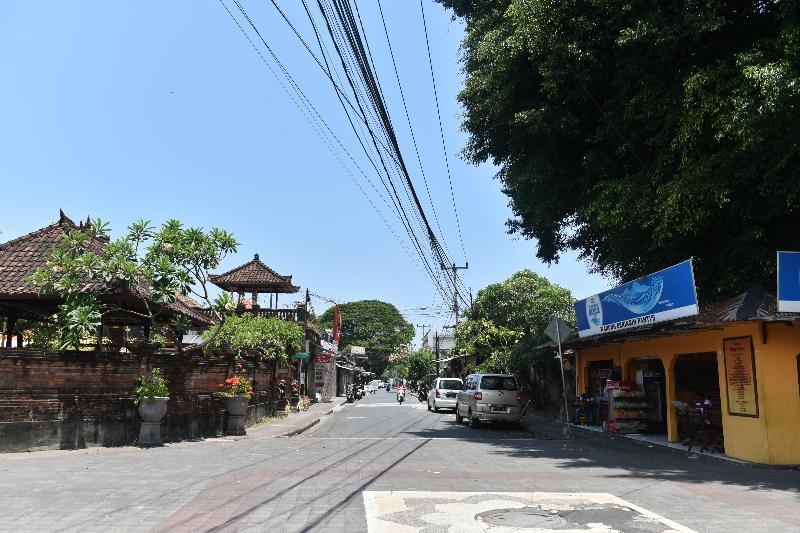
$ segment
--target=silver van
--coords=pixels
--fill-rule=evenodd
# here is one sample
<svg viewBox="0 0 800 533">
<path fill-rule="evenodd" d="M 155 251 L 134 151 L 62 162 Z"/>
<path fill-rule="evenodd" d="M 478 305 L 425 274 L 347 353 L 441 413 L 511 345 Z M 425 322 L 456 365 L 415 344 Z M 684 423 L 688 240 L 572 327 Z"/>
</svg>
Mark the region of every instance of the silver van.
<svg viewBox="0 0 800 533">
<path fill-rule="evenodd" d="M 456 421 L 460 423 L 466 418 L 470 426 L 474 428 L 481 422 L 503 421 L 518 424 L 522 417 L 522 395 L 514 375 L 500 374 L 470 374 L 464 381 L 464 388 L 458 393 L 455 411 Z"/>
</svg>

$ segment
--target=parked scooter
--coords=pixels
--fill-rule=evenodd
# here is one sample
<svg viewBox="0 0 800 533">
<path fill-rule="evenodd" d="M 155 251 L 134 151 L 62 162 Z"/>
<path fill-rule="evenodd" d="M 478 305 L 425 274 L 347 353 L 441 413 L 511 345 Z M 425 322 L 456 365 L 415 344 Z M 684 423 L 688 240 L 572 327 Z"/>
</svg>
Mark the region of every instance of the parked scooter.
<svg viewBox="0 0 800 533">
<path fill-rule="evenodd" d="M 361 387 L 357 385 L 355 386 L 354 387 L 354 394 L 355 400 L 360 400 L 363 396 L 363 389 L 359 388 Z"/>
<path fill-rule="evenodd" d="M 419 402 L 427 402 L 427 392 L 424 387 L 419 387 L 418 398 Z"/>
<path fill-rule="evenodd" d="M 354 389 L 352 384 L 348 385 L 347 384 L 346 393 L 346 399 L 347 403 L 353 403 L 355 399 Z"/>
</svg>

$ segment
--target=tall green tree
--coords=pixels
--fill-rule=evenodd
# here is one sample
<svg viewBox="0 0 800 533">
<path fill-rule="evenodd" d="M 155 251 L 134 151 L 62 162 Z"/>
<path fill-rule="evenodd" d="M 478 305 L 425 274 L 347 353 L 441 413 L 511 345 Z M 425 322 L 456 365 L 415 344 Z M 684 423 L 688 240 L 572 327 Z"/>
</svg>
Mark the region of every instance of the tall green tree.
<svg viewBox="0 0 800 533">
<path fill-rule="evenodd" d="M 435 373 L 435 356 L 426 347 L 423 347 L 411 353 L 407 359 L 407 377 L 410 382 L 420 381 L 429 375 Z"/>
<path fill-rule="evenodd" d="M 342 325 L 340 347 L 345 348 L 353 345 L 366 347 L 368 370 L 380 376 L 388 365 L 388 358 L 397 348 L 410 342 L 414 335 L 413 325 L 407 322 L 394 305 L 377 300 L 364 300 L 341 304 L 339 307 L 342 313 Z M 318 325 L 325 328 L 331 328 L 333 324 L 333 307 L 323 313 L 317 320 Z"/>
<path fill-rule="evenodd" d="M 525 374 L 536 354 L 531 348 L 543 343 L 548 339 L 543 332 L 548 323 L 556 316 L 574 324 L 573 298 L 568 290 L 550 282 L 545 278 L 527 269 L 516 273 L 503 282 L 489 285 L 479 291 L 475 300 L 472 316 L 457 325 L 455 336 L 457 353 L 489 356 L 482 368 L 491 371 L 513 372 Z"/>
<path fill-rule="evenodd" d="M 470 135 L 464 156 L 475 164 L 490 160 L 500 168 L 498 174 L 515 216 L 508 223 L 509 231 L 537 241 L 539 258 L 552 263 L 566 250 L 576 250 L 599 272 L 626 281 L 694 256 L 699 295 L 713 299 L 741 291 L 753 283 L 774 284 L 776 249 L 800 249 L 800 178 L 800 8 L 797 0 L 736 0 L 704 2 L 606 0 L 438 0 L 467 23 L 462 55 L 466 81 L 459 99 L 465 110 L 464 128 Z"/>
<path fill-rule="evenodd" d="M 137 315 L 152 326 L 150 336 L 155 335 L 157 327 L 165 322 L 165 309 L 181 295 L 191 294 L 202 300 L 217 317 L 217 323 L 206 340 L 212 340 L 224 323 L 226 309 L 233 303 L 226 293 L 213 298 L 209 292 L 209 274 L 226 255 L 235 251 L 238 244 L 232 234 L 217 228 L 206 231 L 201 228 L 187 227 L 173 218 L 157 229 L 147 220 L 140 220 L 130 225 L 122 237 L 111 241 L 109 224 L 98 219 L 85 227 L 65 233 L 62 242 L 51 250 L 46 266 L 38 268 L 29 279 L 41 292 L 60 296 L 63 300 L 56 318 L 61 348 L 76 348 L 95 333 L 104 315 L 118 311 L 116 304 L 101 300 L 97 295 L 100 290 L 125 290 L 141 304 L 139 312 L 125 307 L 126 312 Z M 169 329 L 177 338 L 192 325 L 185 316 L 179 315 L 172 318 Z M 196 345 L 189 350 L 199 350 L 203 345 Z"/>
</svg>

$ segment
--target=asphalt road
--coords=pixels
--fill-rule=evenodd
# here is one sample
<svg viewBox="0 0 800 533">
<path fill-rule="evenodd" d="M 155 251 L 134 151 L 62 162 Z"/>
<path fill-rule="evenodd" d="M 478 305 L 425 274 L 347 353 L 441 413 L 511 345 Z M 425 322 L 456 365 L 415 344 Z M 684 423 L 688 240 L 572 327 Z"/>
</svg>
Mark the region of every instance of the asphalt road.
<svg viewBox="0 0 800 533">
<path fill-rule="evenodd" d="M 473 430 L 456 424 L 452 412 L 432 413 L 412 398 L 400 407 L 392 394 L 381 390 L 328 416 L 301 436 L 277 439 L 253 430 L 246 437 L 174 444 L 157 449 L 119 448 L 0 455 L 0 531 L 363 531 L 511 531 L 515 530 L 658 531 L 797 531 L 800 527 L 800 472 L 750 467 L 707 458 L 691 459 L 685 454 L 620 440 L 591 437 L 566 440 L 545 439 L 511 427 L 486 427 Z"/>
</svg>

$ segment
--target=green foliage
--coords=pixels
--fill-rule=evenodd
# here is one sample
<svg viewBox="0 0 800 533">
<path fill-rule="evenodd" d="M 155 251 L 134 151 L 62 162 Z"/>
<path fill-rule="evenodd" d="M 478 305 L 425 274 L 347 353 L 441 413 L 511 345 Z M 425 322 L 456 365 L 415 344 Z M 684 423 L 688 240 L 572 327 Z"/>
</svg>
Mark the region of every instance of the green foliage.
<svg viewBox="0 0 800 533">
<path fill-rule="evenodd" d="M 459 99 L 465 110 L 463 128 L 471 135 L 463 154 L 474 163 L 490 160 L 501 168 L 498 174 L 514 214 L 508 230 L 536 240 L 540 259 L 555 262 L 564 251 L 577 250 L 599 272 L 626 281 L 694 256 L 699 296 L 713 299 L 745 290 L 753 283 L 775 284 L 775 249 L 800 249 L 799 215 L 800 121 L 800 20 L 797 1 L 670 2 L 662 0 L 634 3 L 626 0 L 545 2 L 541 0 L 438 0 L 466 22 L 467 31 L 462 50 L 466 80 Z"/>
<path fill-rule="evenodd" d="M 414 336 L 414 330 L 413 325 L 407 322 L 394 305 L 376 300 L 364 300 L 342 304 L 339 307 L 342 313 L 342 332 L 340 345 L 343 349 L 350 345 L 365 346 L 368 359 L 368 370 L 380 376 L 388 365 L 389 356 L 399 347 L 408 344 Z M 324 328 L 331 328 L 333 323 L 333 308 L 329 308 L 318 318 L 317 323 Z"/>
<path fill-rule="evenodd" d="M 214 393 L 215 396 L 222 397 L 229 397 L 242 396 L 248 399 L 252 397 L 253 390 L 252 387 L 252 380 L 243 376 L 237 374 L 227 379 L 220 386 L 223 390 Z"/>
<path fill-rule="evenodd" d="M 137 405 L 143 401 L 148 402 L 152 402 L 155 397 L 167 397 L 169 393 L 167 386 L 167 382 L 161 375 L 161 369 L 157 367 L 153 367 L 150 376 L 141 376 L 136 379 L 136 387 L 134 390 L 134 403 Z"/>
<path fill-rule="evenodd" d="M 412 382 L 423 380 L 426 376 L 435 372 L 435 356 L 423 346 L 422 348 L 410 354 L 406 361 L 407 369 L 406 375 L 408 380 Z"/>
<path fill-rule="evenodd" d="M 530 349 L 547 341 L 543 332 L 548 323 L 556 316 L 574 324 L 573 299 L 569 291 L 526 269 L 516 273 L 503 282 L 490 285 L 479 291 L 475 300 L 473 316 L 459 323 L 455 331 L 456 353 L 489 356 L 486 360 L 478 366 L 478 370 L 486 372 L 513 372 L 523 375 L 534 362 L 532 358 L 537 352 Z"/>
<path fill-rule="evenodd" d="M 32 348 L 49 349 L 58 349 L 61 344 L 61 329 L 55 324 L 51 323 L 28 321 L 21 321 L 17 323 L 16 329 L 23 332 L 24 337 L 27 339 L 28 346 Z"/>
<path fill-rule="evenodd" d="M 228 316 L 216 335 L 212 331 L 208 331 L 203 334 L 207 342 L 204 348 L 205 353 L 209 354 L 220 353 L 230 355 L 258 355 L 266 359 L 278 359 L 285 362 L 288 354 L 296 353 L 301 348 L 304 336 L 302 327 L 294 323 L 276 318 L 246 315 L 239 316 Z"/>
<path fill-rule="evenodd" d="M 216 228 L 206 232 L 200 228 L 186 228 L 178 220 L 169 220 L 157 231 L 147 220 L 139 220 L 128 227 L 127 234 L 116 240 L 109 240 L 109 224 L 98 219 L 85 228 L 64 233 L 62 244 L 51 250 L 48 265 L 38 268 L 29 279 L 41 292 L 60 296 L 65 300 L 58 313 L 58 323 L 61 330 L 62 346 L 77 347 L 88 333 L 99 326 L 102 315 L 116 309 L 114 305 L 103 302 L 96 297 L 97 287 L 113 287 L 128 290 L 141 300 L 141 316 L 155 326 L 159 314 L 180 295 L 193 294 L 203 300 L 221 317 L 221 311 L 232 304 L 227 294 L 212 302 L 207 289 L 209 270 L 215 268 L 223 257 L 236 250 L 237 243 L 231 234 Z M 190 324 L 184 317 L 178 317 L 171 326 L 178 332 L 186 331 Z"/>
<path fill-rule="evenodd" d="M 86 340 L 95 337 L 101 324 L 101 314 L 98 308 L 96 298 L 92 295 L 72 295 L 59 307 L 58 320 L 60 327 L 60 349 L 79 348 Z"/>
</svg>

